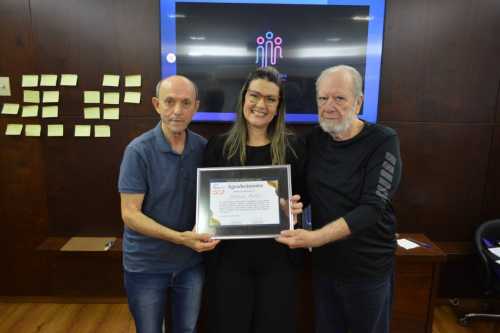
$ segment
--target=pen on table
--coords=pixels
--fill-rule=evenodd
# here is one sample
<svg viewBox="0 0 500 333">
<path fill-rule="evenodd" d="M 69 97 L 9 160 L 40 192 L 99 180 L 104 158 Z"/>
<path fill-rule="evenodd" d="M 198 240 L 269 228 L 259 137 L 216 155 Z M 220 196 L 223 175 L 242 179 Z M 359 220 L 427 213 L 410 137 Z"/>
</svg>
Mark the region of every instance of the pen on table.
<svg viewBox="0 0 500 333">
<path fill-rule="evenodd" d="M 114 242 L 115 241 L 107 241 L 105 244 L 104 251 L 107 251 L 113 246 Z"/>
<path fill-rule="evenodd" d="M 406 239 L 419 245 L 422 247 L 427 248 L 431 248 L 432 246 L 431 244 L 424 242 L 409 238 L 406 238 Z"/>
</svg>

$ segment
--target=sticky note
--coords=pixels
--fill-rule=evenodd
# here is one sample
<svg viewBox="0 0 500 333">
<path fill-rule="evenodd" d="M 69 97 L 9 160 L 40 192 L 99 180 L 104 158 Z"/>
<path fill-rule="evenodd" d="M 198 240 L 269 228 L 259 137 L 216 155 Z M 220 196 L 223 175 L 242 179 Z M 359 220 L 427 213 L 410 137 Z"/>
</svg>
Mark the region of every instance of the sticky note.
<svg viewBox="0 0 500 333">
<path fill-rule="evenodd" d="M 5 135 L 9 135 L 16 136 L 20 135 L 22 133 L 23 125 L 24 124 L 8 124 L 5 133 Z"/>
<path fill-rule="evenodd" d="M 103 93 L 103 104 L 107 104 L 118 105 L 120 100 L 120 93 L 118 92 L 107 92 Z"/>
<path fill-rule="evenodd" d="M 25 126 L 25 136 L 35 137 L 39 137 L 41 132 L 41 125 L 37 124 L 29 124 Z"/>
<path fill-rule="evenodd" d="M 75 86 L 77 85 L 78 75 L 74 74 L 63 74 L 61 75 L 60 86 Z"/>
<path fill-rule="evenodd" d="M 141 75 L 128 75 L 126 76 L 125 77 L 125 87 L 141 87 Z"/>
<path fill-rule="evenodd" d="M 127 91 L 129 92 L 125 92 L 124 98 L 124 102 L 127 103 L 140 104 L 141 94 L 140 92 L 131 92 Z"/>
<path fill-rule="evenodd" d="M 58 106 L 56 105 L 53 105 L 49 106 L 43 106 L 42 111 L 42 118 L 57 118 L 58 116 Z"/>
<path fill-rule="evenodd" d="M 103 119 L 108 120 L 119 120 L 119 108 L 104 108 L 103 111 Z"/>
<path fill-rule="evenodd" d="M 74 132 L 74 136 L 77 137 L 90 137 L 91 129 L 91 125 L 75 125 Z"/>
<path fill-rule="evenodd" d="M 24 90 L 23 93 L 23 102 L 28 103 L 40 103 L 40 93 L 39 91 L 31 90 Z"/>
<path fill-rule="evenodd" d="M 14 115 L 18 114 L 19 108 L 19 104 L 11 103 L 4 103 L 1 114 L 10 114 Z"/>
<path fill-rule="evenodd" d="M 94 136 L 97 137 L 111 137 L 110 128 L 110 126 L 108 125 L 95 125 L 94 128 Z"/>
<path fill-rule="evenodd" d="M 84 108 L 84 119 L 100 119 L 100 108 L 98 107 L 86 107 L 88 108 Z"/>
<path fill-rule="evenodd" d="M 91 104 L 96 104 L 100 103 L 100 91 L 84 91 L 84 103 Z"/>
<path fill-rule="evenodd" d="M 40 85 L 41 86 L 56 86 L 57 84 L 57 80 L 58 76 L 54 74 L 43 74 L 42 76 L 41 74 Z"/>
<path fill-rule="evenodd" d="M 43 103 L 58 103 L 59 101 L 59 91 L 44 91 L 43 94 Z"/>
<path fill-rule="evenodd" d="M 64 134 L 64 128 L 63 124 L 49 124 L 51 125 L 47 125 L 47 136 L 50 137 L 62 137 Z"/>
<path fill-rule="evenodd" d="M 22 75 L 22 87 L 37 87 L 39 78 L 38 75 Z"/>
<path fill-rule="evenodd" d="M 37 105 L 27 105 L 22 107 L 22 117 L 36 117 L 38 116 L 38 112 L 39 106 Z"/>
<path fill-rule="evenodd" d="M 113 87 L 118 87 L 119 85 L 120 76 L 119 75 L 115 75 L 105 74 L 103 77 L 102 85 L 104 86 Z"/>
</svg>

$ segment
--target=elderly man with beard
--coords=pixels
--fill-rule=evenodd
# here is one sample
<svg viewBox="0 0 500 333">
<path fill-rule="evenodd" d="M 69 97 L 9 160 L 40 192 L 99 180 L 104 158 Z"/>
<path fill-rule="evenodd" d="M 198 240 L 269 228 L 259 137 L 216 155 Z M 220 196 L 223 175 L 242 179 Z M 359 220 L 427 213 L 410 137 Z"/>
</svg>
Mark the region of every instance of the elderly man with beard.
<svg viewBox="0 0 500 333">
<path fill-rule="evenodd" d="M 396 218 L 391 203 L 391 198 L 398 187 L 401 175 L 401 163 L 398 136 L 394 130 L 381 125 L 368 123 L 358 118 L 363 101 L 361 74 L 355 69 L 344 65 L 329 68 L 323 71 L 316 81 L 317 101 L 320 125 L 307 136 L 308 153 L 307 172 L 307 188 L 311 204 L 313 231 L 300 229 L 284 231 L 277 240 L 293 248 L 302 247 L 313 247 L 313 285 L 315 301 L 316 333 L 344 332 L 361 333 L 389 333 L 392 300 L 394 263 Z"/>
</svg>

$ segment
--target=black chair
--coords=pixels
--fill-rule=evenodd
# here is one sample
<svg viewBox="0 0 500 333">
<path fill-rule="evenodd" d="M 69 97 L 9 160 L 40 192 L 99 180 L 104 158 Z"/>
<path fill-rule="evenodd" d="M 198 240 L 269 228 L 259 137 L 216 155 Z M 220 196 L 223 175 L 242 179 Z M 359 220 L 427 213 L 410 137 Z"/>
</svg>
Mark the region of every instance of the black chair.
<svg viewBox="0 0 500 333">
<path fill-rule="evenodd" d="M 484 238 L 494 243 L 489 245 L 500 246 L 499 242 L 500 240 L 500 219 L 495 219 L 481 224 L 477 229 L 475 233 L 474 243 L 480 262 L 480 279 L 482 288 L 484 295 L 490 298 L 500 294 L 500 271 L 495 260 L 500 260 L 500 258 L 491 253 L 488 249 L 488 247 L 484 242 Z M 468 324 L 472 318 L 483 318 L 500 319 L 500 314 L 488 313 L 468 313 L 459 319 L 459 322 L 464 325 Z"/>
</svg>

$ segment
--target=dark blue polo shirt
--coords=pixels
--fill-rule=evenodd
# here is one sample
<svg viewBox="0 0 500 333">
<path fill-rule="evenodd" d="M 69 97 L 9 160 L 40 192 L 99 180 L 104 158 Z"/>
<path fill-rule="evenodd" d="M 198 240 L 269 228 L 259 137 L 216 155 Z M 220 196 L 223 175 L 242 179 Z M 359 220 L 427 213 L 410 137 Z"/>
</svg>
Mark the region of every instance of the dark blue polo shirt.
<svg viewBox="0 0 500 333">
<path fill-rule="evenodd" d="M 118 188 L 120 193 L 141 193 L 145 194 L 141 212 L 157 222 L 169 228 L 179 231 L 192 230 L 195 222 L 196 180 L 197 167 L 201 166 L 206 140 L 202 137 L 188 130 L 185 148 L 181 155 L 172 150 L 162 131 L 160 122 L 155 128 L 134 139 L 126 148 L 120 169 Z M 175 272 L 194 265 L 201 262 L 201 256 L 189 248 L 140 234 L 125 226 L 123 237 L 123 264 L 126 271 L 133 272 L 141 272 L 156 273 Z"/>
</svg>

